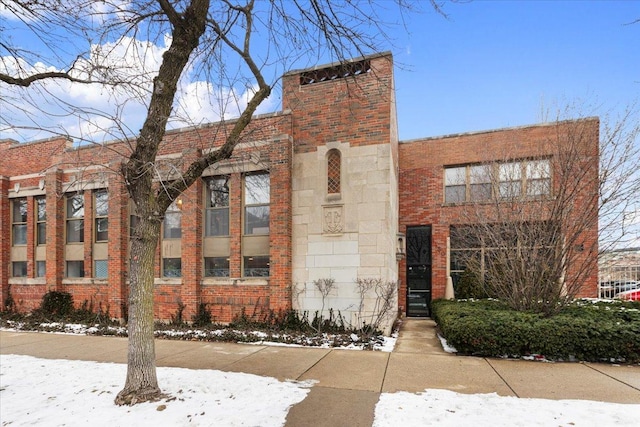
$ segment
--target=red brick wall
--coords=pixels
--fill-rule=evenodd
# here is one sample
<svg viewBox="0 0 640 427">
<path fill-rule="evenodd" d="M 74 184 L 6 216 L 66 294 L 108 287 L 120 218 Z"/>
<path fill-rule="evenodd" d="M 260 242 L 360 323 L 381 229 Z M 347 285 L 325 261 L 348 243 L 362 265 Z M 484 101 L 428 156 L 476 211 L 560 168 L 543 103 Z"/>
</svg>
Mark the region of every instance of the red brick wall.
<svg viewBox="0 0 640 427">
<path fill-rule="evenodd" d="M 5 307 L 6 300 L 9 292 L 10 262 L 10 248 L 11 232 L 10 215 L 11 205 L 8 197 L 10 185 L 9 177 L 0 175 L 0 261 L 0 265 L 1 307 Z"/>
<path fill-rule="evenodd" d="M 580 143 L 585 155 L 585 166 L 592 170 L 592 176 L 597 178 L 597 159 L 599 122 L 596 118 L 582 121 L 561 123 L 557 125 L 538 125 L 409 141 L 399 144 L 400 164 L 400 232 L 406 232 L 406 226 L 432 225 L 433 264 L 432 281 L 433 286 L 432 295 L 434 299 L 443 297 L 446 284 L 446 242 L 449 235 L 449 225 L 465 223 L 465 205 L 453 206 L 444 204 L 444 167 L 464 164 L 547 156 L 554 154 L 561 143 L 566 142 L 571 129 L 580 126 L 588 137 L 581 139 Z M 582 237 L 588 250 L 577 258 L 589 272 L 578 296 L 596 297 L 597 284 L 597 221 L 583 231 Z M 593 182 L 591 187 L 582 187 L 584 194 L 577 198 L 576 212 L 583 212 L 597 203 L 597 182 Z M 400 266 L 401 288 L 399 292 L 399 303 L 401 307 L 406 306 L 406 262 L 402 261 Z"/>
<path fill-rule="evenodd" d="M 69 291 L 78 307 L 86 300 L 96 309 L 108 310 L 113 317 L 123 317 L 121 309 L 126 306 L 129 234 L 129 197 L 119 174 L 115 173 L 129 153 L 128 145 L 121 142 L 110 143 L 108 149 L 93 145 L 70 150 L 65 139 L 53 139 L 27 144 L 2 143 L 3 170 L 12 176 L 27 175 L 11 182 L 8 177 L 1 180 L 0 231 L 3 235 L 0 259 L 2 263 L 1 283 L 3 304 L 9 292 L 10 266 L 10 238 L 10 215 L 9 188 L 19 181 L 22 189 L 36 189 L 41 179 L 45 180 L 47 200 L 47 261 L 45 284 L 25 281 L 12 286 L 11 291 L 21 310 L 28 311 L 39 306 L 42 297 L 47 290 Z M 182 277 L 178 284 L 157 284 L 155 288 L 155 314 L 158 319 L 170 320 L 176 314 L 179 303 L 184 304 L 183 320 L 191 320 L 201 302 L 207 304 L 219 321 L 229 321 L 244 308 L 245 312 L 290 309 L 291 251 L 291 178 L 292 142 L 291 117 L 287 113 L 254 118 L 245 133 L 244 142 L 268 141 L 267 145 L 247 146 L 236 151 L 235 157 L 239 159 L 251 152 L 260 151 L 260 160 L 269 170 L 271 181 L 270 251 L 271 261 L 271 275 L 266 283 L 237 286 L 217 285 L 202 286 L 203 265 L 202 250 L 203 222 L 203 187 L 200 179 L 182 195 Z M 69 183 L 78 178 L 85 183 L 105 181 L 109 191 L 108 279 L 92 279 L 94 265 L 93 248 L 94 226 L 93 187 L 83 187 L 85 206 L 85 237 L 83 243 L 85 279 L 65 279 L 65 192 Z M 184 165 L 196 158 L 203 149 L 222 145 L 232 122 L 167 132 L 159 154 L 181 153 Z M 241 278 L 242 247 L 242 169 L 231 176 L 234 202 L 230 207 L 232 240 L 230 257 L 233 277 Z M 28 233 L 29 279 L 34 279 L 35 208 L 32 197 L 28 197 L 29 215 Z M 159 250 L 155 276 L 161 277 Z M 95 169 L 95 164 L 109 164 L 109 169 Z"/>
<path fill-rule="evenodd" d="M 390 53 L 370 58 L 371 72 L 356 76 L 304 85 L 300 85 L 300 73 L 290 73 L 283 77 L 283 110 L 291 110 L 293 117 L 293 133 L 296 153 L 314 152 L 317 147 L 332 141 L 348 142 L 353 146 L 376 144 L 389 144 L 390 140 L 392 119 L 393 63 Z"/>
</svg>

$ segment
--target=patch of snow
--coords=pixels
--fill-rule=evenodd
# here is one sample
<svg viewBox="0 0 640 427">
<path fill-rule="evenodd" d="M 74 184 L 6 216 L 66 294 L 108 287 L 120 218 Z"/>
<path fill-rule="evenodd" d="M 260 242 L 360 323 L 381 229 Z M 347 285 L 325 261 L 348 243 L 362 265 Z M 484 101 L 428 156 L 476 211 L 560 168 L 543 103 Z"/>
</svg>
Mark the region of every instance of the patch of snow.
<svg viewBox="0 0 640 427">
<path fill-rule="evenodd" d="M 179 368 L 157 368 L 158 380 L 163 391 L 176 399 L 121 407 L 114 405 L 114 399 L 124 384 L 126 376 L 126 365 L 80 361 L 39 359 L 27 356 L 3 355 L 0 370 L 3 385 L 0 389 L 0 412 L 2 416 L 2 425 L 21 426 L 39 425 L 44 426 L 101 426 L 134 425 L 138 427 L 167 425 L 176 426 L 283 426 L 290 407 L 304 399 L 309 391 L 311 383 L 283 382 L 271 378 L 241 373 L 230 373 L 213 370 L 194 370 Z"/>
<path fill-rule="evenodd" d="M 444 337 L 443 337 L 439 334 L 437 334 L 437 336 L 440 341 L 444 351 L 448 353 L 457 353 L 457 349 L 454 347 L 448 344 L 448 343 Z"/>
<path fill-rule="evenodd" d="M 477 426 L 507 427 L 518 426 L 532 427 L 537 426 L 637 426 L 640 419 L 640 404 L 623 404 L 577 400 L 562 400 L 530 399 L 500 396 L 496 394 L 462 394 L 446 390 L 427 389 L 423 392 L 415 394 L 406 392 L 392 393 L 382 393 L 375 410 L 374 427 L 409 426 L 436 426 L 440 427 Z"/>
</svg>

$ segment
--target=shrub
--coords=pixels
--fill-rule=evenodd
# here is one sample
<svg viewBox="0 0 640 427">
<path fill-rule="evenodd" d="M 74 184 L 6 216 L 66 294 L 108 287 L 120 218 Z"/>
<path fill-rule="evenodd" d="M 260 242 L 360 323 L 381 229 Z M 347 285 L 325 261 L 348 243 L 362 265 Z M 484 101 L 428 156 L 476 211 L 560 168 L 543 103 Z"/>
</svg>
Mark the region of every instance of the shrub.
<svg viewBox="0 0 640 427">
<path fill-rule="evenodd" d="M 212 316 L 211 312 L 208 308 L 206 303 L 201 302 L 198 306 L 198 310 L 196 314 L 192 317 L 193 326 L 196 327 L 208 326 L 212 324 Z"/>
<path fill-rule="evenodd" d="M 456 298 L 461 299 L 479 299 L 488 297 L 487 293 L 480 277 L 471 270 L 465 270 L 462 274 L 456 286 L 455 291 Z"/>
<path fill-rule="evenodd" d="M 438 300 L 432 302 L 433 316 L 446 340 L 461 353 L 490 357 L 521 356 L 538 354 L 553 360 L 611 361 L 633 363 L 640 361 L 640 311 L 636 303 L 595 303 L 575 302 L 550 318 L 537 313 L 510 310 L 501 302 L 488 300 L 474 301 L 450 301 Z"/>
<path fill-rule="evenodd" d="M 40 308 L 41 312 L 45 315 L 65 317 L 72 313 L 74 309 L 73 298 L 71 294 L 67 292 L 55 291 L 49 291 L 43 296 Z"/>
</svg>

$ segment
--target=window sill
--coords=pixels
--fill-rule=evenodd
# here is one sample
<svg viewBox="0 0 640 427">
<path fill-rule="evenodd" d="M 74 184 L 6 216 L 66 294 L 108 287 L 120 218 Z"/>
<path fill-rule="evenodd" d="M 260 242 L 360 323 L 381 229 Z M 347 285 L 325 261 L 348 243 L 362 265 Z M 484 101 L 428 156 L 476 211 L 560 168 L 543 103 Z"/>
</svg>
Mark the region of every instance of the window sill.
<svg viewBox="0 0 640 427">
<path fill-rule="evenodd" d="M 168 278 L 162 277 L 160 278 L 155 278 L 154 281 L 154 285 L 182 285 L 182 278 Z"/>
<path fill-rule="evenodd" d="M 341 195 L 341 193 L 331 193 L 326 196 L 326 201 L 332 203 L 340 202 L 342 200 Z"/>
<path fill-rule="evenodd" d="M 202 286 L 266 286 L 269 284 L 269 280 L 264 278 L 203 278 L 201 282 Z"/>
<path fill-rule="evenodd" d="M 36 278 L 18 277 L 10 277 L 8 283 L 11 285 L 45 285 L 47 280 L 43 277 Z"/>
<path fill-rule="evenodd" d="M 68 278 L 63 278 L 62 283 L 64 285 L 104 285 L 108 284 L 108 278 L 72 278 L 66 277 Z"/>
</svg>

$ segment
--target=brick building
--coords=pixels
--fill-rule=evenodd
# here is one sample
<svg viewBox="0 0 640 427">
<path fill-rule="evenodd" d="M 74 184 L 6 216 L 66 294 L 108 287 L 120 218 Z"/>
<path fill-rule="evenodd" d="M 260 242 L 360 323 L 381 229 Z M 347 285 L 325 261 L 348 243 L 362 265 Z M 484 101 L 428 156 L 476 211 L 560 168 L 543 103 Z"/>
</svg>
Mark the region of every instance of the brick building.
<svg viewBox="0 0 640 427">
<path fill-rule="evenodd" d="M 553 181 L 553 169 L 548 166 L 566 127 L 578 122 L 538 125 L 402 142 L 398 141 L 391 55 L 386 53 L 355 60 L 350 66 L 331 65 L 287 73 L 283 78 L 282 112 L 254 117 L 232 158 L 208 168 L 198 182 L 177 199 L 165 216 L 155 270 L 155 316 L 167 320 L 184 304 L 184 317 L 189 320 L 201 302 L 207 304 L 216 320 L 229 321 L 243 309 L 248 313 L 294 308 L 311 312 L 331 307 L 353 323 L 371 321 L 380 302 L 374 291 L 365 292 L 355 284 L 357 278 L 376 278 L 397 287 L 397 308 L 409 315 L 428 315 L 428 301 L 444 296 L 447 279 L 447 243 L 451 226 L 464 221 L 459 214 L 475 184 L 459 180 L 470 167 L 496 161 L 529 170 L 525 164 L 542 164 L 543 175 L 528 178 Z M 34 309 L 48 289 L 72 292 L 77 305 L 86 300 L 119 318 L 126 301 L 130 228 L 137 218 L 117 169 L 130 153 L 132 141 L 114 141 L 107 144 L 76 147 L 64 138 L 21 143 L 9 140 L 0 141 L 0 266 L 3 307 L 10 293 L 20 311 Z M 158 182 L 176 177 L 191 158 L 221 144 L 230 124 L 226 122 L 168 131 L 159 152 L 156 173 Z M 592 132 L 587 143 L 591 157 L 597 158 L 598 119 L 579 121 Z M 585 282 L 580 295 L 596 296 L 597 269 L 592 280 Z M 333 279 L 334 288 L 324 294 L 318 286 L 322 279 Z M 585 231 L 585 239 L 597 239 L 597 223 Z M 404 239 L 419 240 L 423 246 L 417 252 Z M 525 187 L 527 176 L 522 176 L 515 184 Z M 490 197 L 494 184 L 484 183 Z M 509 147 L 508 163 L 503 155 Z"/>
</svg>

